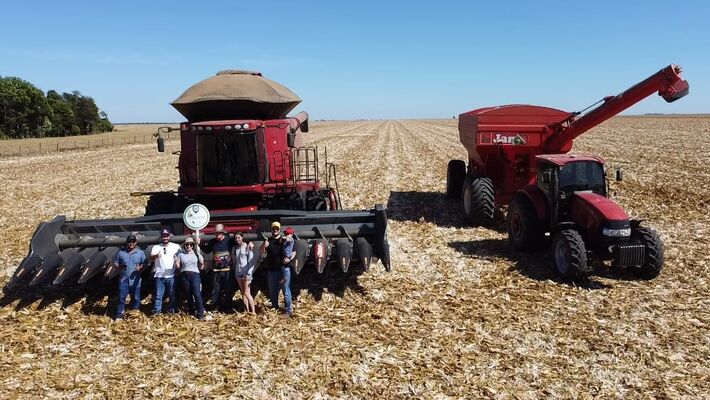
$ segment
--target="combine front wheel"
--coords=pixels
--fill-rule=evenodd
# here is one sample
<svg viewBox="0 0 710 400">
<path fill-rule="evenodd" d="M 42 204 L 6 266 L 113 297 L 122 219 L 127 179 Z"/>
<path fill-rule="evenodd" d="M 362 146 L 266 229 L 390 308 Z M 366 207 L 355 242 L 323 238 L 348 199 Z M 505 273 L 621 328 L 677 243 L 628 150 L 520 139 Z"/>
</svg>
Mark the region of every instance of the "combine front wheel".
<svg viewBox="0 0 710 400">
<path fill-rule="evenodd" d="M 577 280 L 586 278 L 591 274 L 592 269 L 587 262 L 586 248 L 583 240 L 580 234 L 576 231 L 572 229 L 564 229 L 555 234 L 552 241 L 552 246 L 553 260 L 557 274 L 565 280 Z"/>
<path fill-rule="evenodd" d="M 637 227 L 632 233 L 632 239 L 638 240 L 645 248 L 645 260 L 643 265 L 631 269 L 632 273 L 639 278 L 644 279 L 652 279 L 658 276 L 663 268 L 664 258 L 664 250 L 661 240 L 656 232 L 652 229 L 645 227 Z"/>
<path fill-rule="evenodd" d="M 489 178 L 484 177 L 472 178 L 468 176 L 465 179 L 463 191 L 463 208 L 465 217 L 468 222 L 475 226 L 484 226 L 492 224 L 494 217 L 495 206 L 494 193 L 492 182 Z"/>
<path fill-rule="evenodd" d="M 466 166 L 464 161 L 460 160 L 450 160 L 447 166 L 447 174 L 446 189 L 447 197 L 453 199 L 460 198 L 463 190 L 463 186 L 466 176 Z"/>
<path fill-rule="evenodd" d="M 544 234 L 541 223 L 537 217 L 535 209 L 528 198 L 523 195 L 516 195 L 510 205 L 507 216 L 507 224 L 508 236 L 513 248 L 519 251 L 532 251 L 543 248 Z"/>
</svg>

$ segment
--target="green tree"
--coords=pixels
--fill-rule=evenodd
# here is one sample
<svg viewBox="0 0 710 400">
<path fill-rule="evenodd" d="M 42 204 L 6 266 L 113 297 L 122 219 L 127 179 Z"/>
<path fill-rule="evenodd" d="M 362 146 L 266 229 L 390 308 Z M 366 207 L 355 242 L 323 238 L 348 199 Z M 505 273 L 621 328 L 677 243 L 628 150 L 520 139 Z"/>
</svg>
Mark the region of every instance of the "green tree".
<svg viewBox="0 0 710 400">
<path fill-rule="evenodd" d="M 113 124 L 109 121 L 108 116 L 105 112 L 101 111 L 100 110 L 99 115 L 100 119 L 97 128 L 97 132 L 109 132 L 113 131 Z"/>
<path fill-rule="evenodd" d="M 80 134 L 79 127 L 74 124 L 74 115 L 71 107 L 63 97 L 53 90 L 47 91 L 47 101 L 51 111 L 50 119 L 51 129 L 48 135 L 55 136 L 66 136 Z"/>
<path fill-rule="evenodd" d="M 41 137 L 50 129 L 50 110 L 43 92 L 28 82 L 16 77 L 0 77 L 0 137 L 14 138 Z"/>
</svg>

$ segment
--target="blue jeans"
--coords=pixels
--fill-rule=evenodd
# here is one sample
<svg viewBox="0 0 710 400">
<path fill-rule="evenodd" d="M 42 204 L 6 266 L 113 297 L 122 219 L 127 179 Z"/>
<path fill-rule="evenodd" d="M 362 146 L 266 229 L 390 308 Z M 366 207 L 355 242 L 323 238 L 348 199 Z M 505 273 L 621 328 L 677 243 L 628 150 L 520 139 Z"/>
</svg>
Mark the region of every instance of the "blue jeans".
<svg viewBox="0 0 710 400">
<path fill-rule="evenodd" d="M 177 312 L 177 303 L 175 297 L 174 277 L 164 278 L 159 278 L 155 277 L 155 295 L 153 313 L 157 314 L 161 313 L 164 294 L 165 295 L 166 293 L 169 299 L 168 304 L 168 312 Z"/>
<path fill-rule="evenodd" d="M 184 293 L 187 298 L 188 306 L 192 310 L 194 306 L 195 313 L 198 318 L 204 317 L 205 311 L 202 299 L 201 290 L 201 280 L 200 273 L 196 272 L 181 272 L 180 276 Z"/>
<path fill-rule="evenodd" d="M 279 270 L 268 270 L 268 282 L 269 296 L 271 303 L 272 308 L 278 309 L 278 300 L 280 285 L 280 281 L 282 277 L 282 272 Z"/>
<path fill-rule="evenodd" d="M 119 276 L 118 299 L 118 303 L 116 313 L 116 318 L 122 318 L 125 311 L 126 298 L 130 292 L 131 298 L 131 309 L 139 309 L 140 303 L 141 276 L 139 272 L 135 271 L 130 274 L 131 275 L 122 272 Z"/>
<path fill-rule="evenodd" d="M 283 277 L 284 280 L 283 287 L 285 302 L 285 309 L 288 314 L 292 314 L 292 303 L 290 286 L 291 274 L 290 267 L 281 267 L 281 271 L 268 270 L 268 283 L 270 300 L 273 308 L 278 308 L 278 299 L 281 286 L 280 281 Z"/>
<path fill-rule="evenodd" d="M 285 303 L 285 310 L 287 314 L 291 315 L 293 311 L 292 306 L 291 290 L 290 286 L 291 278 L 291 268 L 288 266 L 283 266 L 282 269 L 282 275 L 284 279 L 283 288 Z"/>
</svg>

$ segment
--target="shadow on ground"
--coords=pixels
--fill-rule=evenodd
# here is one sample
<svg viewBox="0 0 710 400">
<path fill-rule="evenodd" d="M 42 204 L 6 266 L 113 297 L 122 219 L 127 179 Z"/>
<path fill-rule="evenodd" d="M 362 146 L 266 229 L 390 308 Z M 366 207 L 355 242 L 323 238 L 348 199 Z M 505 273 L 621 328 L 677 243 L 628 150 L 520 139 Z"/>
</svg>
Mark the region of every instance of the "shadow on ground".
<svg viewBox="0 0 710 400">
<path fill-rule="evenodd" d="M 588 289 L 607 289 L 613 286 L 596 279 L 601 277 L 621 281 L 637 280 L 633 275 L 624 269 L 610 268 L 600 261 L 593 261 L 595 269 L 594 275 L 583 281 L 567 282 L 558 277 L 554 269 L 549 251 L 529 253 L 523 253 L 514 250 L 507 240 L 484 239 L 486 240 L 458 241 L 450 242 L 449 246 L 461 254 L 479 259 L 495 261 L 500 259 L 504 259 L 513 262 L 510 271 L 516 271 L 527 278 L 539 281 L 545 281 L 549 280 L 564 284 L 582 287 Z"/>
<path fill-rule="evenodd" d="M 36 308 L 41 310 L 60 302 L 63 309 L 82 302 L 81 312 L 87 315 L 113 316 L 117 305 L 117 279 L 105 281 L 101 275 L 83 285 L 63 285 L 55 286 L 47 284 L 30 287 L 25 283 L 11 289 L 6 288 L 0 301 L 0 307 L 6 307 L 16 302 L 14 307 L 16 311 L 26 309 L 37 303 Z M 347 273 L 332 263 L 320 274 L 310 265 L 306 265 L 299 275 L 292 274 L 291 288 L 294 302 L 301 295 L 311 296 L 315 301 L 320 301 L 325 293 L 331 293 L 339 297 L 343 297 L 347 290 L 362 295 L 366 294 L 365 288 L 359 283 L 358 278 L 364 271 L 360 265 L 352 264 Z M 141 297 L 143 301 L 140 311 L 147 315 L 152 312 L 154 280 L 144 274 L 141 287 Z M 269 296 L 265 269 L 258 269 L 251 289 L 254 296 L 261 291 L 268 301 Z M 203 299 L 210 299 L 212 276 L 206 272 L 203 276 Z M 178 293 L 180 308 L 187 312 L 186 302 L 178 279 L 175 284 Z M 234 293 L 234 306 L 239 310 L 244 309 L 236 283 L 232 289 Z M 233 314 L 233 308 L 221 311 Z M 377 268 L 379 264 L 373 263 L 371 267 Z M 150 302 L 146 302 L 145 298 L 150 298 Z"/>
<path fill-rule="evenodd" d="M 397 221 L 422 222 L 431 222 L 438 226 L 445 227 L 465 228 L 471 226 L 464 220 L 461 202 L 459 199 L 448 199 L 444 193 L 436 192 L 423 192 L 409 191 L 403 192 L 391 191 L 387 205 L 388 218 Z M 506 231 L 504 216 L 499 209 L 496 212 L 494 224 L 488 228 L 503 233 Z"/>
</svg>

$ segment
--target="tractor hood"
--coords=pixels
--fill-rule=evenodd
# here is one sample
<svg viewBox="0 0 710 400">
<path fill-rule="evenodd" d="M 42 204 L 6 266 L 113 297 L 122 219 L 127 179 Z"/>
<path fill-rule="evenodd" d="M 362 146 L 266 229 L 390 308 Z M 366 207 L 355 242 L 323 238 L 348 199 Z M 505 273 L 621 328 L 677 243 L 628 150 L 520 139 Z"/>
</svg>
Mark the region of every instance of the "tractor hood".
<svg viewBox="0 0 710 400">
<path fill-rule="evenodd" d="M 570 209 L 572 220 L 587 232 L 598 232 L 605 229 L 623 230 L 629 228 L 629 217 L 622 207 L 613 201 L 606 197 L 592 192 L 575 192 L 570 205 Z"/>
</svg>

